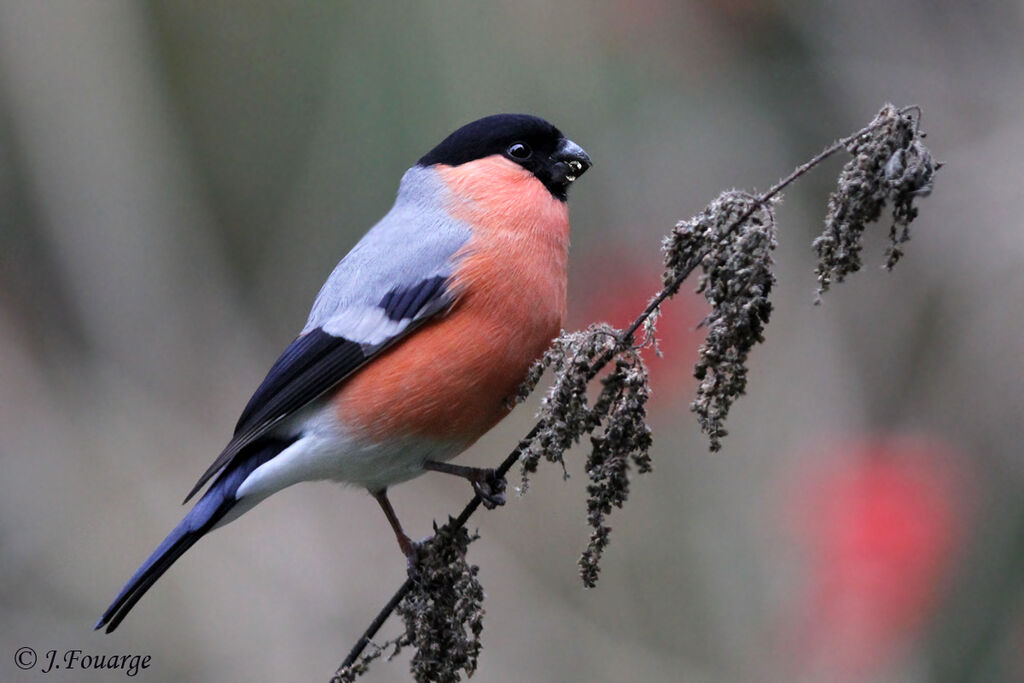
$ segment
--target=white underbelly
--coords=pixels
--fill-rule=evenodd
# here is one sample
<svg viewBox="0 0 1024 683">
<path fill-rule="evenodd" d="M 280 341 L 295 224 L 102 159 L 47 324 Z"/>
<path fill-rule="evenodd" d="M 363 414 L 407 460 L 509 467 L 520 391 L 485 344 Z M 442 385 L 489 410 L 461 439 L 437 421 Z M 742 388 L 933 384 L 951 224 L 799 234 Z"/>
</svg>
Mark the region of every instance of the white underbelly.
<svg viewBox="0 0 1024 683">
<path fill-rule="evenodd" d="M 288 420 L 276 432 L 300 437 L 276 456 L 253 471 L 240 485 L 236 494 L 237 499 L 249 498 L 252 504 L 284 488 L 303 481 L 329 480 L 377 491 L 413 478 L 423 473 L 423 463 L 427 460 L 450 460 L 464 448 L 457 444 L 437 442 L 418 437 L 395 438 L 376 443 L 354 437 L 337 418 L 331 405 L 321 403 L 308 407 Z"/>
</svg>

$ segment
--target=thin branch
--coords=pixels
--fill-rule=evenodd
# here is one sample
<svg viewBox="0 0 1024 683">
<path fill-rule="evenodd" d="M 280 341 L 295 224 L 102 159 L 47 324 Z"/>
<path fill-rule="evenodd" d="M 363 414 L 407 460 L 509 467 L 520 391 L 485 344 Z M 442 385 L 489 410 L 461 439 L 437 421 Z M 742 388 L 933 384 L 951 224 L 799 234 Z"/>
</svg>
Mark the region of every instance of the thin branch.
<svg viewBox="0 0 1024 683">
<path fill-rule="evenodd" d="M 344 668 L 355 662 L 383 624 L 396 608 L 412 587 L 413 578 L 407 578 L 403 584 L 368 627 L 339 668 Z"/>
<path fill-rule="evenodd" d="M 730 233 L 743 224 L 760 208 L 768 205 L 770 201 L 784 189 L 835 153 L 846 148 L 853 142 L 887 123 L 883 121 L 876 121 L 854 133 L 837 141 L 805 163 L 795 168 L 794 171 L 756 198 L 749 208 L 725 228 L 722 235 Z M 616 349 L 611 350 L 596 360 L 589 370 L 587 380 L 591 380 L 614 358 L 624 345 L 631 345 L 634 335 L 659 308 L 664 301 L 676 294 L 685 280 L 701 263 L 711 250 L 705 250 L 692 259 L 671 282 L 665 285 L 651 300 L 647 306 L 621 335 Z M 374 619 L 340 666 L 339 671 L 354 664 L 383 624 L 413 587 L 414 583 L 412 578 L 406 580 Z M 505 458 L 495 471 L 497 476 L 504 477 L 537 435 L 544 429 L 545 423 L 541 419 Z M 455 530 L 465 525 L 481 504 L 480 496 L 474 495 L 461 512 L 450 524 Z M 920 117 L 920 107 L 912 105 L 898 110 L 900 115 L 914 110 Z"/>
</svg>

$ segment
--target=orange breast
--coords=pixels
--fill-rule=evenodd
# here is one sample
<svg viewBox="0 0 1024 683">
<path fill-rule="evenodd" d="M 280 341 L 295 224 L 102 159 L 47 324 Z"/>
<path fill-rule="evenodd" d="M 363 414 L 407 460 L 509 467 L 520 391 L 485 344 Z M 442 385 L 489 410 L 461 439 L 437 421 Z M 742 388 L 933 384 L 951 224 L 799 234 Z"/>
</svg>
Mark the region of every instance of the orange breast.
<svg viewBox="0 0 1024 683">
<path fill-rule="evenodd" d="M 469 223 L 474 234 L 464 248 L 451 283 L 459 296 L 449 315 L 429 323 L 369 363 L 342 386 L 334 402 L 340 419 L 358 435 L 378 441 L 393 436 L 418 435 L 468 446 L 509 413 L 505 400 L 515 392 L 533 361 L 543 353 L 562 327 L 566 305 L 568 218 L 566 204 L 555 199 L 533 175 L 504 158 L 492 157 L 454 167 L 440 167 L 439 172 L 452 193 L 451 214 Z"/>
</svg>

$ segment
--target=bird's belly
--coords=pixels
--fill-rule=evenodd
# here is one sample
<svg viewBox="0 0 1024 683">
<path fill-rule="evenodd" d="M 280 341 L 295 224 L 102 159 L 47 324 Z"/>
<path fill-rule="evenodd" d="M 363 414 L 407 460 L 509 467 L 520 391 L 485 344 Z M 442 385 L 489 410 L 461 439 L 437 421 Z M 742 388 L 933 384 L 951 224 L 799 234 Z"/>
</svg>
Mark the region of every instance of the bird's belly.
<svg viewBox="0 0 1024 683">
<path fill-rule="evenodd" d="M 446 460 L 455 456 L 462 448 L 461 444 L 420 437 L 405 437 L 397 435 L 381 440 L 369 440 L 356 435 L 337 419 L 332 405 L 326 401 L 319 401 L 299 412 L 282 427 L 283 431 L 300 434 L 298 439 L 279 454 L 255 470 L 239 487 L 236 496 L 253 504 L 275 492 L 302 481 L 330 480 L 362 487 L 376 491 L 415 477 L 421 473 L 424 460 Z"/>
<path fill-rule="evenodd" d="M 556 310 L 546 314 L 535 308 L 530 314 L 540 318 L 519 319 L 515 322 L 477 314 L 471 306 L 424 327 L 369 364 L 345 383 L 334 400 L 338 419 L 360 437 L 373 442 L 383 442 L 395 438 L 422 438 L 434 442 L 459 444 L 450 457 L 465 449 L 503 418 L 510 410 L 508 400 L 515 393 L 535 359 L 542 355 L 560 329 L 561 318 Z"/>
</svg>

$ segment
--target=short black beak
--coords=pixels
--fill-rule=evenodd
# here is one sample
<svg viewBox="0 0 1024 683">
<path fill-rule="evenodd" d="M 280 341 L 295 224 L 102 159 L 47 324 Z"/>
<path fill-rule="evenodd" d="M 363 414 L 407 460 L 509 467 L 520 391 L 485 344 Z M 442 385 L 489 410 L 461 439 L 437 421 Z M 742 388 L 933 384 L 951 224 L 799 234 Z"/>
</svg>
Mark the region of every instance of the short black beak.
<svg viewBox="0 0 1024 683">
<path fill-rule="evenodd" d="M 571 140 L 563 138 L 552 157 L 555 162 L 556 174 L 560 175 L 566 184 L 572 183 L 592 166 L 592 162 L 585 150 Z"/>
</svg>

